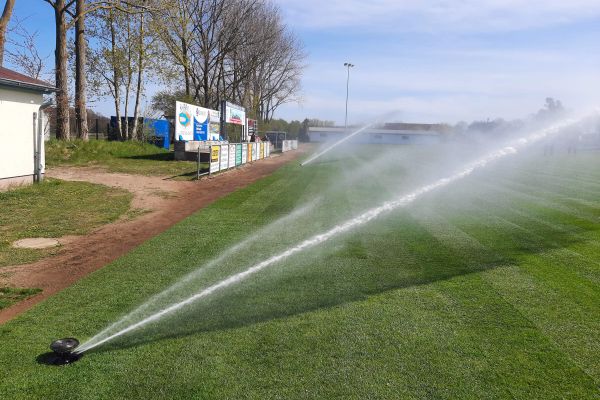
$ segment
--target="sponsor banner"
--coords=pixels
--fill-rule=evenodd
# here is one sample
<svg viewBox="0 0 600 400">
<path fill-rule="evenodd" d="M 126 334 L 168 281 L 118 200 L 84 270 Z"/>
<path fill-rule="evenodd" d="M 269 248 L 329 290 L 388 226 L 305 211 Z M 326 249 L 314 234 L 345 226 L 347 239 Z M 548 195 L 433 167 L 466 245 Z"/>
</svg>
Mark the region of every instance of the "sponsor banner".
<svg viewBox="0 0 600 400">
<path fill-rule="evenodd" d="M 229 159 L 229 146 L 227 145 L 221 145 L 220 156 L 220 170 L 224 170 L 228 169 Z"/>
<path fill-rule="evenodd" d="M 298 141 L 296 140 L 285 140 L 283 141 L 282 142 L 282 152 L 286 152 L 292 150 L 294 150 L 298 148 Z"/>
<path fill-rule="evenodd" d="M 248 161 L 248 148 L 249 144 L 243 143 L 242 146 L 242 164 L 246 164 Z"/>
<path fill-rule="evenodd" d="M 228 123 L 245 126 L 246 122 L 246 117 L 245 108 L 238 105 L 232 103 L 226 102 L 225 112 L 226 112 L 225 118 L 225 122 Z"/>
<path fill-rule="evenodd" d="M 228 168 L 234 168 L 236 165 L 236 144 L 230 144 L 229 147 L 229 153 L 228 151 L 229 157 L 228 164 Z"/>
<path fill-rule="evenodd" d="M 252 146 L 252 160 L 255 161 L 259 158 L 257 158 L 258 152 L 258 147 L 257 143 L 254 143 Z"/>
<path fill-rule="evenodd" d="M 236 144 L 235 157 L 235 165 L 238 166 L 242 164 L 242 149 L 243 145 L 241 144 Z"/>
<path fill-rule="evenodd" d="M 220 150 L 221 146 L 219 145 L 214 145 L 210 146 L 210 163 L 209 170 L 211 174 L 219 171 L 220 169 Z"/>
<path fill-rule="evenodd" d="M 265 146 L 264 142 L 261 142 L 260 145 L 260 159 L 264 159 L 265 157 Z"/>
<path fill-rule="evenodd" d="M 265 146 L 266 152 L 266 157 L 270 157 L 270 147 L 271 147 L 269 142 L 268 142 L 265 144 L 266 148 Z"/>
<path fill-rule="evenodd" d="M 208 136 L 208 140 L 222 140 L 220 130 L 220 112 L 216 110 L 209 110 L 209 117 Z"/>
<path fill-rule="evenodd" d="M 258 121 L 256 120 L 251 119 L 247 119 L 247 128 L 248 136 L 255 135 L 258 133 Z"/>
<path fill-rule="evenodd" d="M 220 135 L 219 118 L 219 111 L 212 110 L 177 101 L 176 106 L 175 136 L 176 140 L 189 141 L 195 140 L 199 141 L 214 140 L 219 140 Z"/>
</svg>

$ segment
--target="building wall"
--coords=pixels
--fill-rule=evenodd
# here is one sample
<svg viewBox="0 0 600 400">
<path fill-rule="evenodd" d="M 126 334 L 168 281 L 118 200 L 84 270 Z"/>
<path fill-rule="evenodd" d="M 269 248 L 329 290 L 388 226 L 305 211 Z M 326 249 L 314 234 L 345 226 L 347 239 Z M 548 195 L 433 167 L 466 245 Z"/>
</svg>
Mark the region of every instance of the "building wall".
<svg viewBox="0 0 600 400">
<path fill-rule="evenodd" d="M 42 94 L 31 91 L 0 87 L 0 187 L 19 182 L 28 182 L 34 173 L 34 134 L 37 130 L 37 125 L 34 132 L 33 119 L 33 113 L 38 112 L 43 100 Z M 42 147 L 42 155 L 45 153 Z"/>
<path fill-rule="evenodd" d="M 441 142 L 441 135 L 434 132 L 401 131 L 387 132 L 375 131 L 377 132 L 368 132 L 360 133 L 348 140 L 348 143 L 361 144 L 393 144 L 402 145 L 425 144 L 436 144 Z M 339 141 L 348 135 L 340 131 L 329 130 L 311 130 L 309 133 L 310 142 L 332 142 Z"/>
</svg>

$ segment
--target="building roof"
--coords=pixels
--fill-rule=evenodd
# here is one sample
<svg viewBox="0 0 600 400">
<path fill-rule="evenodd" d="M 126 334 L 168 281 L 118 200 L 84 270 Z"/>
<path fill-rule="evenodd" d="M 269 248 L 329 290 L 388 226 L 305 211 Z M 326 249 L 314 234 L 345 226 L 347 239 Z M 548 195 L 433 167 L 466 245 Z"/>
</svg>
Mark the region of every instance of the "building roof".
<svg viewBox="0 0 600 400">
<path fill-rule="evenodd" d="M 442 132 L 435 130 L 406 129 L 395 129 L 367 128 L 361 134 L 382 135 L 410 135 L 433 136 L 437 136 L 442 134 Z M 350 128 L 347 130 L 342 127 L 309 127 L 309 134 L 337 134 L 348 135 L 354 132 L 355 128 Z"/>
<path fill-rule="evenodd" d="M 0 86 L 5 86 L 14 87 L 31 90 L 42 92 L 51 92 L 57 90 L 52 84 L 27 76 L 3 67 L 0 67 Z"/>
</svg>

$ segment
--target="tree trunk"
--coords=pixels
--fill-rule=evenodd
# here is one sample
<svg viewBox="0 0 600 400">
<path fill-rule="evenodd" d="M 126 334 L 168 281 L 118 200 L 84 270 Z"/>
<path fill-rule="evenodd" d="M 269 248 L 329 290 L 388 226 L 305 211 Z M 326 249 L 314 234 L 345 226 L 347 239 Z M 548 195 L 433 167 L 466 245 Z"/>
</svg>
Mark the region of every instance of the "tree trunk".
<svg viewBox="0 0 600 400">
<path fill-rule="evenodd" d="M 133 139 L 140 139 L 142 135 L 138 135 L 138 123 L 140 103 L 143 85 L 142 86 L 142 82 L 144 67 L 145 58 L 144 47 L 144 16 L 143 12 L 140 16 L 140 23 L 138 49 L 138 68 L 136 94 L 134 110 L 133 133 Z"/>
<path fill-rule="evenodd" d="M 185 92 L 186 97 L 187 96 L 188 98 L 191 94 L 190 85 L 190 74 L 189 67 L 188 50 L 187 41 L 186 39 L 182 37 L 181 39 L 182 45 L 182 54 L 184 62 L 183 61 L 184 67 Z"/>
<path fill-rule="evenodd" d="M 87 119 L 86 96 L 87 83 L 86 74 L 86 62 L 87 44 L 85 38 L 85 13 L 86 4 L 85 0 L 76 0 L 76 9 L 75 44 L 76 69 L 75 84 L 75 105 L 76 125 L 77 137 L 87 141 L 89 133 Z"/>
<path fill-rule="evenodd" d="M 116 126 L 117 130 L 118 140 L 123 140 L 123 135 L 120 110 L 120 75 L 116 60 L 116 33 L 114 23 L 114 18 L 112 8 L 109 13 L 109 18 L 111 37 L 111 52 L 113 71 L 113 80 L 112 80 L 115 109 L 116 121 Z"/>
<path fill-rule="evenodd" d="M 11 17 L 15 2 L 15 0 L 6 0 L 5 6 L 0 19 L 0 67 L 3 66 L 4 55 L 4 51 L 6 40 L 6 34 L 8 27 L 9 22 Z"/>
<path fill-rule="evenodd" d="M 127 49 L 127 61 L 126 65 L 127 73 L 127 79 L 125 87 L 124 112 L 124 130 L 125 128 L 124 137 L 130 140 L 132 137 L 132 133 L 129 128 L 129 114 L 128 116 L 129 108 L 128 110 L 130 97 L 133 72 L 131 65 L 132 61 L 132 50 L 130 45 Z M 131 41 L 131 27 L 129 19 L 127 22 L 127 42 L 130 43 Z"/>
<path fill-rule="evenodd" d="M 57 139 L 70 140 L 69 111 L 68 86 L 67 67 L 67 62 L 68 58 L 67 51 L 67 43 L 66 39 L 67 29 L 65 18 L 66 8 L 65 0 L 57 0 L 53 6 L 55 13 L 56 38 L 55 61 L 56 86 L 57 90 L 56 97 L 56 119 L 57 125 L 56 135 Z"/>
</svg>

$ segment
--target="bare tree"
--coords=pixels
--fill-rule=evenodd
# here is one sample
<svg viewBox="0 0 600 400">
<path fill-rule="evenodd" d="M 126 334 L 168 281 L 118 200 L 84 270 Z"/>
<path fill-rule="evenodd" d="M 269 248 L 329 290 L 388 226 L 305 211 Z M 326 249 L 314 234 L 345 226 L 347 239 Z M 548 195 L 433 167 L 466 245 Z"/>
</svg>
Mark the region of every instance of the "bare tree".
<svg viewBox="0 0 600 400">
<path fill-rule="evenodd" d="M 4 8 L 1 16 L 0 17 L 0 67 L 3 66 L 5 45 L 6 43 L 6 37 L 8 26 L 12 13 L 15 4 L 15 0 L 6 0 Z"/>
<path fill-rule="evenodd" d="M 7 37 L 7 41 L 11 46 L 6 49 L 6 59 L 19 70 L 29 76 L 39 79 L 45 79 L 48 74 L 46 69 L 49 56 L 44 56 L 40 53 L 36 44 L 39 35 L 37 31 L 30 32 L 23 27 L 22 21 L 16 20 L 16 24 L 11 29 L 11 35 Z"/>
<path fill-rule="evenodd" d="M 159 56 L 165 59 L 171 59 L 173 63 L 162 63 L 156 66 L 160 74 L 165 80 L 170 82 L 174 80 L 182 74 L 185 87 L 185 96 L 191 96 L 192 86 L 190 72 L 192 55 L 190 51 L 190 46 L 193 38 L 192 21 L 192 17 L 200 3 L 186 0 L 164 0 L 162 7 L 158 7 L 150 14 L 149 28 L 151 34 L 162 42 L 165 52 Z"/>
<path fill-rule="evenodd" d="M 56 94 L 57 110 L 56 114 L 57 124 L 56 135 L 58 139 L 70 139 L 68 82 L 67 65 L 68 60 L 67 43 L 67 31 L 75 25 L 89 13 L 100 10 L 112 10 L 116 9 L 124 11 L 127 6 L 134 1 L 120 0 L 111 0 L 93 1 L 86 3 L 82 0 L 76 4 L 76 13 L 72 12 L 72 7 L 78 0 L 43 0 L 54 9 L 56 37 L 55 64 L 56 86 L 58 90 Z M 78 115 L 80 119 L 86 114 L 85 94 L 80 93 L 76 95 L 79 102 L 78 107 L 80 111 Z M 79 70 L 79 87 L 81 91 L 85 90 L 86 85 L 85 81 L 86 77 L 85 71 Z M 83 21 L 81 27 L 76 35 L 81 41 L 80 45 L 84 47 L 85 35 L 84 37 Z M 144 8 L 135 4 L 136 12 Z M 85 55 L 83 61 L 80 57 L 82 69 L 85 64 Z M 83 121 L 79 121 L 78 126 L 84 126 Z M 72 17 L 70 21 L 66 20 L 68 15 Z M 76 46 L 76 51 L 80 46 Z"/>
<path fill-rule="evenodd" d="M 117 123 L 116 129 L 120 140 L 137 138 L 139 127 L 140 108 L 144 90 L 144 82 L 154 50 L 154 40 L 146 26 L 146 12 L 137 12 L 141 10 L 149 10 L 156 5 L 158 0 L 138 0 L 121 4 L 119 9 L 101 9 L 91 15 L 91 22 L 90 33 L 97 45 L 90 50 L 91 56 L 89 66 L 90 74 L 95 90 L 102 96 L 107 96 L 113 98 Z M 131 128 L 129 124 L 130 105 L 133 100 L 133 122 Z"/>
</svg>

